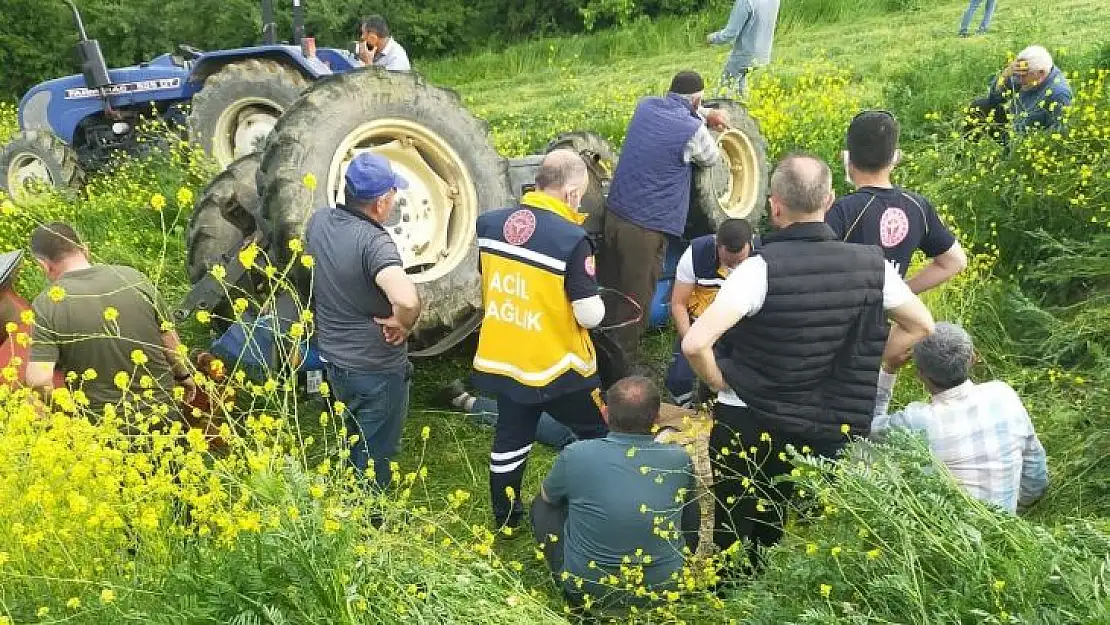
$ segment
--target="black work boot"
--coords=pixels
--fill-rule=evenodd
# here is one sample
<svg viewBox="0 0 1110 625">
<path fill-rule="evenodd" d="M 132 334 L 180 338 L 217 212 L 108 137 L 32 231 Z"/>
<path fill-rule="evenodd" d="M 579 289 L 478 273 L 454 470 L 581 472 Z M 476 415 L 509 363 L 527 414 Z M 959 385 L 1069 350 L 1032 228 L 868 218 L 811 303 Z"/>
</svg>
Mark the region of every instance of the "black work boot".
<svg viewBox="0 0 1110 625">
<path fill-rule="evenodd" d="M 437 400 L 447 408 L 456 409 L 461 409 L 461 407 L 456 405 L 455 401 L 462 396 L 469 394 L 462 380 L 456 378 L 441 387 L 437 395 Z"/>
</svg>

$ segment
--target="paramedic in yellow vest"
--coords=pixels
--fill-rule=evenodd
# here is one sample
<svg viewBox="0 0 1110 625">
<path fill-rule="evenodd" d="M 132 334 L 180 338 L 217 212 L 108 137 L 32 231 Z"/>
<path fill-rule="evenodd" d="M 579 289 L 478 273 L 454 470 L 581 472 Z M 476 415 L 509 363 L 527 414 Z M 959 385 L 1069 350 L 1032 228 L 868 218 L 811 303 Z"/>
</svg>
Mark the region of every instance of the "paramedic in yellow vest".
<svg viewBox="0 0 1110 625">
<path fill-rule="evenodd" d="M 593 245 L 581 225 L 585 217 L 577 211 L 588 183 L 586 163 L 572 150 L 556 150 L 547 155 L 536 174 L 536 190 L 525 194 L 517 207 L 488 212 L 478 217 L 477 228 L 484 311 L 477 352 L 474 359 L 474 385 L 496 397 L 499 412 L 490 459 L 490 491 L 495 522 L 500 526 L 518 526 L 523 512 L 521 485 L 540 415 L 546 412 L 572 429 L 581 439 L 600 437 L 608 433 L 602 413 L 595 351 L 588 331 L 601 323 L 605 310 L 596 279 Z"/>
<path fill-rule="evenodd" d="M 673 360 L 666 377 L 665 384 L 675 403 L 681 406 L 691 405 L 696 376 L 681 351 L 681 341 L 694 321 L 712 302 L 728 274 L 751 254 L 756 244 L 751 225 L 745 219 L 728 219 L 723 222 L 715 235 L 706 235 L 693 240 L 678 261 L 671 297 L 671 311 L 677 335 L 673 353 Z"/>
</svg>

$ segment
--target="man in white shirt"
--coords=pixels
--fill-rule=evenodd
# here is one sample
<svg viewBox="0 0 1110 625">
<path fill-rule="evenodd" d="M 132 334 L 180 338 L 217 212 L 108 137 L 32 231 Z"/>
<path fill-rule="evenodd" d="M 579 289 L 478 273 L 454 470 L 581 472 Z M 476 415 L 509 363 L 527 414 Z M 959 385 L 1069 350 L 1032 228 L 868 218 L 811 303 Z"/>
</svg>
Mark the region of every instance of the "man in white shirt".
<svg viewBox="0 0 1110 625">
<path fill-rule="evenodd" d="M 412 71 L 406 50 L 392 38 L 388 24 L 381 15 L 373 15 L 360 20 L 358 59 L 365 65 L 372 65 L 381 67 L 389 71 Z"/>
<path fill-rule="evenodd" d="M 823 220 L 834 199 L 830 169 L 819 157 L 801 154 L 784 158 L 771 178 L 771 222 L 777 231 L 763 237 L 761 253 L 746 260 L 729 274 L 716 298 L 685 335 L 683 349 L 696 373 L 718 396 L 710 448 L 717 470 L 714 494 L 717 502 L 715 541 L 723 550 L 744 539 L 749 544 L 748 561 L 739 564 L 758 569 L 759 547 L 774 545 L 782 536 L 784 505 L 792 493 L 790 486 L 773 479 L 792 470 L 785 452 L 787 447 L 833 458 L 852 436 L 867 436 L 876 400 L 875 391 L 881 362 L 901 364 L 913 346 L 933 330 L 932 316 L 876 247 L 842 243 Z M 895 322 L 888 341 L 886 319 Z"/>
<path fill-rule="evenodd" d="M 681 350 L 681 341 L 695 320 L 713 300 L 729 272 L 754 253 L 755 241 L 751 225 L 745 219 L 728 219 L 721 224 L 716 233 L 695 238 L 681 256 L 678 262 L 671 297 L 671 313 L 677 335 L 671 365 L 667 372 L 665 384 L 675 404 L 688 407 L 695 400 L 694 385 L 696 377 Z"/>
</svg>

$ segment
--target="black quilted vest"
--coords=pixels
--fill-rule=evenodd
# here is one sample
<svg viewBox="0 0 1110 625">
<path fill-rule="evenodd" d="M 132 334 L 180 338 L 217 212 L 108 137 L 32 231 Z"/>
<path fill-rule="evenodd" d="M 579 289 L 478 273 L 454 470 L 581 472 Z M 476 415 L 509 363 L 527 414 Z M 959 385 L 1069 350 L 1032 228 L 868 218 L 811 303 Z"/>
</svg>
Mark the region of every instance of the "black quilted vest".
<svg viewBox="0 0 1110 625">
<path fill-rule="evenodd" d="M 757 416 L 779 431 L 807 440 L 846 439 L 841 426 L 847 423 L 853 436 L 867 436 L 875 403 L 877 378 L 888 330 L 883 310 L 884 258 L 879 247 L 842 243 L 825 223 L 801 223 L 763 237 L 762 255 L 768 267 L 768 294 L 759 313 L 744 319 L 722 337 L 723 356 L 720 363 L 726 382 Z"/>
</svg>

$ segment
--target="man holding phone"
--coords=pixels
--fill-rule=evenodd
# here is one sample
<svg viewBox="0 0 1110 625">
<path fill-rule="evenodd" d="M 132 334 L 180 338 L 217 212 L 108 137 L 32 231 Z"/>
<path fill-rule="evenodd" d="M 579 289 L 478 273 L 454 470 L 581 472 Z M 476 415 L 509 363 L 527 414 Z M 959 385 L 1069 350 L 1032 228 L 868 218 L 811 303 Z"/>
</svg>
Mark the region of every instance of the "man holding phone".
<svg viewBox="0 0 1110 625">
<path fill-rule="evenodd" d="M 405 49 L 392 38 L 389 27 L 385 19 L 380 15 L 371 15 L 360 20 L 359 33 L 359 39 L 356 45 L 356 57 L 365 65 L 372 65 L 381 67 L 389 71 L 411 71 L 411 66 Z"/>
<path fill-rule="evenodd" d="M 1057 130 L 1063 125 L 1064 110 L 1072 103 L 1073 94 L 1064 72 L 1054 64 L 1052 56 L 1044 47 L 1035 45 L 1022 50 L 1017 56 L 992 82 L 987 96 L 976 100 L 970 105 L 969 114 L 973 121 L 966 129 L 973 133 L 985 132 L 1005 144 L 1011 135 L 1020 135 L 1034 129 Z"/>
</svg>

